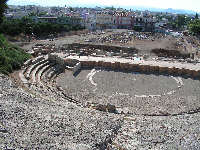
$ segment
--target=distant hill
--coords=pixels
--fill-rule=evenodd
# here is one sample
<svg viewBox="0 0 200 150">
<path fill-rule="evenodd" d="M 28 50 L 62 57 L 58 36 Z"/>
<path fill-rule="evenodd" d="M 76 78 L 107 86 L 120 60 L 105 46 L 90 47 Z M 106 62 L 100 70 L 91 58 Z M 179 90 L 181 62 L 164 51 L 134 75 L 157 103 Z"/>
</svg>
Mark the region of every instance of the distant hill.
<svg viewBox="0 0 200 150">
<path fill-rule="evenodd" d="M 170 8 L 166 9 L 158 8 L 149 7 L 141 6 L 133 6 L 123 7 L 121 6 L 123 8 L 127 9 L 138 10 L 142 11 L 147 10 L 155 12 L 165 12 L 179 14 L 193 14 L 200 13 L 200 12 L 196 12 L 192 10 L 178 9 L 174 9 Z M 32 1 L 22 0 L 20 1 L 14 0 L 12 1 L 8 1 L 8 4 L 11 5 L 37 5 L 46 6 L 49 4 L 47 3 L 43 1 L 42 1 L 39 3 L 35 2 L 37 1 Z M 93 8 L 97 6 L 95 5 L 94 4 L 82 5 L 84 4 L 79 4 L 77 5 L 72 5 L 72 6 Z M 101 5 L 97 5 L 99 7 L 103 8 L 108 7 L 109 7 L 111 6 Z M 115 8 L 119 8 L 120 6 L 114 6 Z M 57 4 L 57 5 L 58 6 L 60 3 Z"/>
<path fill-rule="evenodd" d="M 155 12 L 165 12 L 169 13 L 182 14 L 195 14 L 200 12 L 196 12 L 192 10 L 178 9 L 174 9 L 170 8 L 166 9 L 158 8 L 144 7 L 140 6 L 142 7 L 138 6 L 135 6 L 131 7 L 126 8 L 128 9 L 141 10 L 142 11 L 147 10 Z"/>
<path fill-rule="evenodd" d="M 200 12 L 196 12 L 192 10 L 178 9 L 174 9 L 170 8 L 166 9 L 158 8 L 149 7 L 139 6 L 131 6 L 127 7 L 122 7 L 124 8 L 130 10 L 128 9 L 137 10 L 143 11 L 148 10 L 154 12 L 165 12 L 169 13 L 182 14 L 193 14 L 200 13 Z M 108 7 L 110 6 L 100 5 L 98 5 L 98 6 L 103 8 Z M 92 7 L 94 6 L 90 6 L 88 5 L 85 7 Z M 120 7 L 116 7 L 114 8 L 118 8 Z"/>
<path fill-rule="evenodd" d="M 162 12 L 174 13 L 179 14 L 196 14 L 196 12 L 191 10 L 177 9 L 167 8 L 169 9 L 161 9 L 161 13 Z"/>
</svg>

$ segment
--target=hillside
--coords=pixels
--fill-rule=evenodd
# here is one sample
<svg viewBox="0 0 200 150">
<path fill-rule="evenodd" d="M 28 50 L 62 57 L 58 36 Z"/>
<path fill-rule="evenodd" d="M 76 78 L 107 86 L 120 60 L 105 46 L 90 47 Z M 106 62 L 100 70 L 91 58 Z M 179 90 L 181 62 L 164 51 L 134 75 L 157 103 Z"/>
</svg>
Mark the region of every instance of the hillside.
<svg viewBox="0 0 200 150">
<path fill-rule="evenodd" d="M 0 38 L 0 72 L 6 74 L 13 72 L 13 70 L 20 69 L 20 68 L 24 62 L 25 61 L 30 58 L 30 55 L 26 53 L 21 49 L 20 48 L 9 43 L 1 33 Z"/>
</svg>

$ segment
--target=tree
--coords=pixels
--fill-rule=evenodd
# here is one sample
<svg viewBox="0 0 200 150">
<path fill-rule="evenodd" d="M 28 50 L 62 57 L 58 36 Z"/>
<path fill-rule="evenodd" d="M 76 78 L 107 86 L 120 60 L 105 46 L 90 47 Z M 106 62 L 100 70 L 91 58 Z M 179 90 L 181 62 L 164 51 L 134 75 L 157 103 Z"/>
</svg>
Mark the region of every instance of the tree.
<svg viewBox="0 0 200 150">
<path fill-rule="evenodd" d="M 7 3 L 8 0 L 1 0 L 0 3 L 0 25 L 3 21 L 3 14 L 6 8 L 8 8 Z"/>
<path fill-rule="evenodd" d="M 195 20 L 191 22 L 190 23 L 188 26 L 190 32 L 196 35 L 200 35 L 200 20 Z"/>
<path fill-rule="evenodd" d="M 71 11 L 73 11 L 75 10 L 71 7 L 69 7 L 70 12 Z"/>
<path fill-rule="evenodd" d="M 112 7 L 107 7 L 104 9 L 108 9 L 114 11 L 117 9 L 113 7 L 115 6 L 110 6 Z"/>
<path fill-rule="evenodd" d="M 176 22 L 178 29 L 181 29 L 185 24 L 186 26 L 186 19 L 185 15 L 178 15 L 177 21 Z"/>
<path fill-rule="evenodd" d="M 195 19 L 199 19 L 198 14 L 196 12 Z"/>
</svg>

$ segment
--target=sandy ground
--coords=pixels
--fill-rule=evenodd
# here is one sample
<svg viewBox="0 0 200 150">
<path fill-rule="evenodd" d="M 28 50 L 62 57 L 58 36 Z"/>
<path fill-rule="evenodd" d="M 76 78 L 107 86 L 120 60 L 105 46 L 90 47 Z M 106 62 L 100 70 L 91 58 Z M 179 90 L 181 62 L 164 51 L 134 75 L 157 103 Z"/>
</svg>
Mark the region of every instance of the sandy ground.
<svg viewBox="0 0 200 150">
<path fill-rule="evenodd" d="M 198 109 L 200 106 L 199 100 L 200 96 L 199 89 L 200 91 L 200 81 L 198 80 L 187 79 L 180 77 L 176 77 L 161 75 L 144 74 L 119 72 L 93 69 L 94 70 L 82 70 L 77 76 L 73 76 L 71 72 L 67 71 L 63 74 L 59 76 L 57 80 L 57 84 L 65 89 L 67 93 L 77 99 L 83 103 L 90 102 L 95 103 L 99 103 L 103 104 L 110 103 L 122 109 L 128 109 L 129 113 L 137 114 L 156 115 L 161 115 L 161 113 L 177 114 L 194 110 Z"/>
<path fill-rule="evenodd" d="M 148 53 L 153 49 L 157 49 L 162 48 L 160 49 L 175 50 L 179 50 L 183 52 L 190 52 L 195 51 L 194 44 L 196 48 L 199 44 L 199 42 L 197 41 L 191 40 L 192 38 L 183 36 L 182 38 L 177 38 L 169 35 L 165 37 L 156 38 L 152 41 L 153 40 L 144 39 L 142 40 L 134 39 L 126 43 L 119 43 L 121 42 L 115 43 L 117 42 L 112 43 L 104 42 L 99 44 L 111 45 L 120 46 L 130 47 L 134 47 L 138 49 L 143 54 Z M 54 41 L 49 41 L 49 39 L 43 40 L 39 40 L 33 41 L 29 43 L 25 43 L 27 44 L 21 47 L 26 50 L 31 50 L 32 46 L 33 46 L 38 43 L 41 44 L 54 44 L 58 47 L 59 47 L 65 44 L 77 43 L 81 43 L 98 44 L 98 40 L 94 42 L 85 42 L 92 39 L 97 39 L 101 38 L 108 37 L 117 33 L 119 34 L 124 33 L 128 33 L 128 31 L 126 30 L 113 30 L 113 32 L 106 32 L 103 34 L 96 34 L 91 33 L 87 34 L 75 35 L 60 37 L 54 39 Z M 193 42 L 188 42 L 188 38 Z M 20 45 L 20 42 L 16 43 L 16 44 Z"/>
</svg>

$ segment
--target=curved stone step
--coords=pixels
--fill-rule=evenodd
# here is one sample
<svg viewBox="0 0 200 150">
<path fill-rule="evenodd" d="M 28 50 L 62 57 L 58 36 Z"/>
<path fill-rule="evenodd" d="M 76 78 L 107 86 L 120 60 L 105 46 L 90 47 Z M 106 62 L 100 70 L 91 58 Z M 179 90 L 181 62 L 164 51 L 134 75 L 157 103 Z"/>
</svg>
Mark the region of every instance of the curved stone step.
<svg viewBox="0 0 200 150">
<path fill-rule="evenodd" d="M 50 78 L 50 80 L 54 80 L 57 76 L 58 75 L 63 72 L 59 70 L 57 70 L 54 72 L 53 73 Z"/>
<path fill-rule="evenodd" d="M 59 70 L 58 67 L 59 69 L 59 65 L 56 65 L 52 67 L 46 74 L 46 77 L 49 81 L 55 73 Z"/>
<path fill-rule="evenodd" d="M 27 71 L 25 75 L 26 79 L 28 79 L 29 80 L 32 72 L 37 66 L 46 62 L 47 60 L 48 59 L 43 59 L 45 60 L 40 61 L 37 63 L 30 66 L 27 70 Z"/>
<path fill-rule="evenodd" d="M 47 56 L 39 56 L 33 59 L 31 64 L 35 64 L 45 59 L 47 59 Z"/>
<path fill-rule="evenodd" d="M 23 66 L 26 67 L 27 67 L 32 64 L 32 59 L 30 59 L 26 61 Z"/>
<path fill-rule="evenodd" d="M 32 74 L 32 83 L 35 84 L 36 82 L 36 78 L 38 71 L 49 63 L 50 62 L 46 62 L 44 63 L 39 65 L 33 70 L 31 74 Z"/>
<path fill-rule="evenodd" d="M 44 87 L 43 83 L 41 82 L 41 78 L 44 72 L 50 68 L 52 66 L 48 64 L 48 65 L 45 66 L 41 69 L 40 70 L 38 73 L 37 80 L 37 84 L 38 82 L 39 86 Z"/>
<path fill-rule="evenodd" d="M 19 72 L 19 77 L 22 83 L 24 84 L 28 84 L 28 80 L 25 78 L 24 74 L 25 70 L 23 70 Z"/>
</svg>

